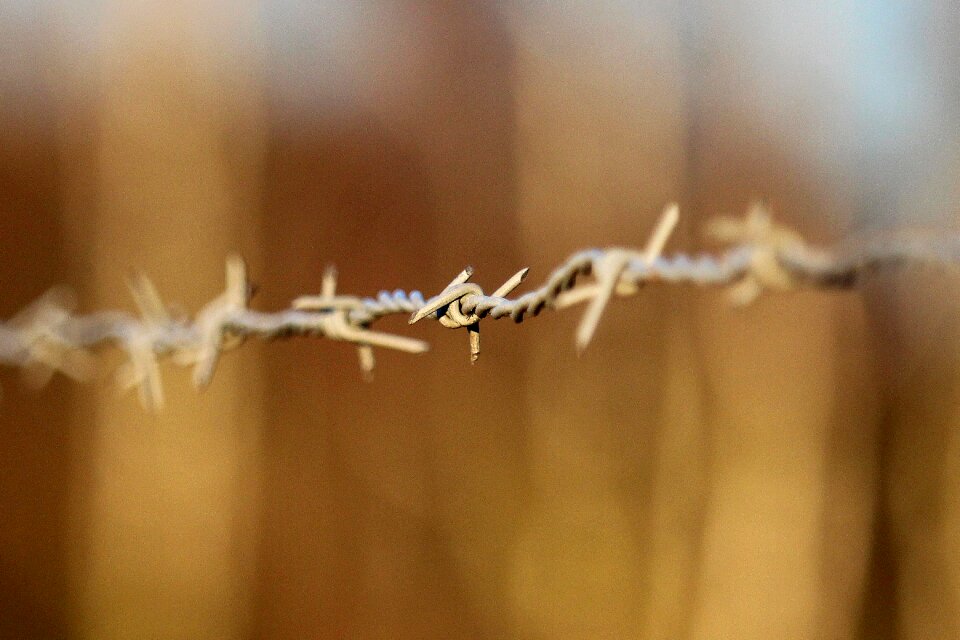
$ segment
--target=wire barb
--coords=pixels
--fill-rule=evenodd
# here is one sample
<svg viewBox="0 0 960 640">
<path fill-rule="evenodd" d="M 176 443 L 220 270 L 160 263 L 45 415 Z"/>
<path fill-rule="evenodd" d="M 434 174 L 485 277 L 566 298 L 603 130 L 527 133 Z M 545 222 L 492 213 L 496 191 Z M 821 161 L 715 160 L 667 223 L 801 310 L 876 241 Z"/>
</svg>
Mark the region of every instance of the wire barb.
<svg viewBox="0 0 960 640">
<path fill-rule="evenodd" d="M 244 336 L 236 332 L 230 334 L 229 329 L 232 321 L 240 317 L 246 309 L 251 289 L 247 277 L 246 263 L 238 256 L 229 256 L 226 262 L 225 275 L 225 288 L 223 293 L 200 310 L 194 324 L 200 337 L 195 347 L 178 350 L 177 363 L 184 365 L 194 364 L 193 381 L 198 388 L 206 387 L 211 381 L 222 352 L 239 346 L 244 341 Z"/>
<path fill-rule="evenodd" d="M 159 410 L 164 406 L 164 396 L 159 365 L 158 344 L 162 343 L 164 335 L 173 321 L 157 290 L 151 281 L 142 273 L 128 281 L 128 287 L 142 318 L 139 325 L 131 325 L 132 332 L 128 339 L 120 345 L 127 351 L 129 361 L 121 366 L 117 372 L 117 381 L 121 392 L 136 388 L 142 405 L 150 409 Z"/>
<path fill-rule="evenodd" d="M 593 274 L 597 281 L 591 301 L 578 329 L 576 343 L 578 354 L 582 355 L 592 339 L 604 310 L 615 292 L 620 281 L 632 258 L 631 252 L 627 250 L 611 249 L 594 265 Z M 678 221 L 678 206 L 673 203 L 667 206 L 660 218 L 642 256 L 643 261 L 649 266 L 659 257 Z M 620 288 L 631 295 L 636 287 L 631 288 Z"/>
<path fill-rule="evenodd" d="M 706 231 L 729 248 L 716 255 L 662 254 L 679 218 L 677 204 L 665 207 L 644 250 L 621 248 L 589 249 L 573 254 L 551 273 L 540 287 L 510 299 L 529 272 L 522 268 L 488 296 L 472 279 L 473 268 L 465 268 L 438 294 L 427 299 L 418 291 L 384 291 L 367 298 L 337 294 L 337 270 L 328 266 L 322 277 L 321 294 L 297 297 L 288 309 L 267 313 L 248 308 L 251 293 L 245 262 L 235 255 L 226 260 L 224 292 L 190 318 L 172 314 L 149 279 L 141 274 L 127 281 L 139 316 L 113 310 L 75 316 L 72 297 L 63 289 L 52 290 L 0 326 L 0 364 L 20 368 L 35 385 L 45 384 L 57 371 L 76 379 L 87 379 L 93 368 L 92 349 L 111 344 L 127 354 L 115 377 L 122 391 L 136 388 L 141 402 L 147 409 L 159 409 L 164 403 L 160 364 L 164 357 L 193 370 L 193 383 L 200 388 L 210 383 L 222 353 L 236 347 L 253 335 L 267 340 L 298 335 L 319 336 L 356 345 L 362 377 L 370 380 L 375 364 L 374 347 L 416 354 L 429 350 L 426 341 L 370 329 L 380 318 L 406 314 L 411 325 L 429 317 L 450 329 L 467 329 L 472 364 L 480 355 L 480 320 L 510 318 L 519 323 L 547 308 L 561 310 L 584 302 L 587 306 L 575 335 L 578 353 L 587 348 L 612 297 L 634 296 L 645 284 L 660 283 L 726 287 L 733 304 L 749 304 L 765 291 L 783 291 L 802 287 L 849 288 L 875 269 L 914 263 L 960 265 L 960 236 L 942 233 L 924 238 L 899 234 L 870 242 L 844 243 L 832 249 L 810 247 L 797 232 L 776 224 L 763 206 L 754 205 L 743 219 L 719 218 Z"/>
<path fill-rule="evenodd" d="M 478 300 L 485 297 L 478 284 L 467 282 L 473 273 L 473 268 L 468 266 L 439 294 L 424 303 L 421 308 L 412 315 L 408 324 L 413 324 L 431 315 L 447 328 L 457 328 L 466 327 L 468 330 L 471 365 L 478 360 L 480 352 L 480 343 L 479 322 L 485 314 L 477 313 Z M 503 299 L 522 283 L 530 269 L 524 268 L 517 272 L 495 291 L 491 297 L 493 299 Z"/>
</svg>

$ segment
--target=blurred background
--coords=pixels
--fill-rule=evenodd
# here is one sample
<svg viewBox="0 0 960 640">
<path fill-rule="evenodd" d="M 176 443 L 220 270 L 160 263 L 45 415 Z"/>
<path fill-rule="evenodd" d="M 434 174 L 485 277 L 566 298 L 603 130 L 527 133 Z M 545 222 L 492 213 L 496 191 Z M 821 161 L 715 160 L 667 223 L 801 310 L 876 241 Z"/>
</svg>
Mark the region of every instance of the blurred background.
<svg viewBox="0 0 960 640">
<path fill-rule="evenodd" d="M 589 350 L 578 359 L 573 338 L 579 313 L 546 314 L 525 324 L 484 322 L 484 354 L 471 368 L 464 334 L 392 319 L 377 326 L 430 340 L 426 356 L 379 353 L 375 381 L 363 384 L 352 347 L 320 340 L 248 345 L 225 358 L 210 390 L 196 395 L 184 371 L 166 368 L 167 409 L 153 416 L 105 380 L 81 386 L 58 377 L 40 393 L 24 389 L 15 370 L 0 375 L 0 638 L 764 638 L 947 638 L 960 636 L 960 329 L 956 272 L 909 269 L 873 274 L 856 293 L 803 292 L 766 297 L 746 309 L 732 309 L 720 291 L 658 286 L 611 305 Z M 683 221 L 668 250 L 704 250 L 700 228 L 713 214 L 740 214 L 758 197 L 812 242 L 829 244 L 851 235 L 922 224 L 956 234 L 960 157 L 960 8 L 947 0 L 719 1 L 481 2 L 176 0 L 0 1 L 0 317 L 8 318 L 56 282 L 76 288 L 81 309 L 132 308 L 124 277 L 142 268 L 167 299 L 193 312 L 222 289 L 224 256 L 241 252 L 260 288 L 253 306 L 270 311 L 319 288 L 325 264 L 339 265 L 341 291 L 365 295 L 399 287 L 436 293 L 468 263 L 488 291 L 524 265 L 536 284 L 570 252 L 590 246 L 642 246 L 665 202 L 679 201 Z"/>
</svg>

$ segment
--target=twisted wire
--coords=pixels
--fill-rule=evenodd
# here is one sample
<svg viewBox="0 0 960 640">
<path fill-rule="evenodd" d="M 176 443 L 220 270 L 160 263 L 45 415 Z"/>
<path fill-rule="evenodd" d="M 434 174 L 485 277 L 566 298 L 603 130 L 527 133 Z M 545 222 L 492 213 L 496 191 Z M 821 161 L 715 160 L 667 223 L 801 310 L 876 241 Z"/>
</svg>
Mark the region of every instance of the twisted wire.
<svg viewBox="0 0 960 640">
<path fill-rule="evenodd" d="M 438 294 L 427 299 L 420 291 L 382 291 L 372 298 L 336 294 L 336 271 L 325 271 L 321 294 L 297 297 L 288 309 L 266 313 L 248 308 L 251 291 L 242 259 L 235 257 L 227 259 L 225 291 L 190 318 L 173 314 L 144 275 L 128 282 L 139 316 L 118 310 L 75 315 L 73 298 L 63 289 L 53 289 L 0 326 L 0 364 L 20 368 L 34 384 L 43 385 L 56 371 L 77 379 L 89 378 L 93 369 L 92 351 L 107 344 L 126 352 L 127 360 L 116 374 L 120 389 L 137 389 L 142 404 L 151 410 L 161 407 L 164 402 L 159 363 L 163 358 L 192 369 L 195 386 L 202 387 L 210 383 L 221 355 L 251 337 L 278 339 L 293 336 L 315 336 L 356 344 L 361 369 L 368 378 L 375 365 L 373 347 L 423 354 L 429 347 L 423 340 L 372 330 L 373 323 L 387 316 L 407 315 L 411 324 L 429 317 L 447 328 L 468 330 L 471 361 L 476 361 L 480 351 L 480 323 L 485 319 L 510 318 L 518 323 L 549 309 L 562 309 L 582 303 L 587 306 L 576 336 L 577 348 L 587 348 L 610 298 L 635 295 L 643 286 L 660 283 L 726 287 L 734 304 L 747 304 L 765 291 L 781 291 L 802 287 L 851 288 L 866 274 L 885 267 L 916 263 L 951 265 L 960 264 L 960 237 L 944 234 L 925 236 L 897 234 L 843 244 L 833 250 L 811 247 L 796 233 L 773 223 L 767 211 L 755 206 L 744 219 L 717 219 L 707 231 L 731 246 L 716 255 L 661 254 L 678 217 L 675 205 L 666 209 L 645 249 L 589 249 L 575 253 L 555 269 L 539 287 L 515 297 L 509 297 L 527 276 L 527 268 L 519 271 L 489 295 L 471 280 L 473 269 L 464 269 Z"/>
</svg>

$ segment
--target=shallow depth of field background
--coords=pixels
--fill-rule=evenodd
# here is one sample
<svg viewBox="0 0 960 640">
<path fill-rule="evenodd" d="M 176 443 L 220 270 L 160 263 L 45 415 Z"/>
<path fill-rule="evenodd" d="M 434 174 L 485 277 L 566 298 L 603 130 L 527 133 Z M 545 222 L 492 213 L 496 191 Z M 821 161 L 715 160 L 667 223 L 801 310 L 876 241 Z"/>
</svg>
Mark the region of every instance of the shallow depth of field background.
<svg viewBox="0 0 960 640">
<path fill-rule="evenodd" d="M 434 349 L 422 357 L 379 352 L 375 382 L 363 384 L 352 347 L 320 340 L 248 345 L 225 358 L 210 390 L 197 395 L 182 370 L 165 368 L 168 408 L 152 417 L 104 380 L 82 386 L 59 378 L 39 393 L 24 390 L 14 370 L 0 374 L 0 636 L 14 638 L 441 638 L 594 639 L 947 638 L 960 636 L 960 275 L 920 269 L 874 274 L 858 292 L 772 295 L 745 309 L 731 309 L 719 291 L 656 287 L 611 305 L 587 354 L 575 355 L 576 309 L 523 323 L 484 321 L 482 361 L 469 367 L 466 332 L 395 319 L 377 327 L 429 339 Z M 256 308 L 280 309 L 298 294 L 317 292 L 326 263 L 340 266 L 342 292 L 367 295 L 398 286 L 436 293 L 467 263 L 488 291 L 524 265 L 536 284 L 570 252 L 587 246 L 642 245 L 664 203 L 676 199 L 684 217 L 669 250 L 709 250 L 699 231 L 712 214 L 740 214 L 758 197 L 814 243 L 910 224 L 956 231 L 960 157 L 960 14 L 954 1 L 478 2 L 136 1 L 0 1 L 0 317 L 9 317 L 55 282 L 75 287 L 82 309 L 132 308 L 124 278 L 142 268 L 169 300 L 192 312 L 220 291 L 224 256 L 239 250 L 259 285 Z"/>
</svg>

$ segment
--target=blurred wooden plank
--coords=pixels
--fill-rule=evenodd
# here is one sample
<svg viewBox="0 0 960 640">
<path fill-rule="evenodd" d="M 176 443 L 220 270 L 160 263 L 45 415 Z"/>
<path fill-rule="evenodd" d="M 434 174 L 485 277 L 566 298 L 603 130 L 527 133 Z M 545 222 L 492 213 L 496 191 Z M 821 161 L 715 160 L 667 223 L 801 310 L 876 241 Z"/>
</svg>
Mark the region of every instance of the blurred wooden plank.
<svg viewBox="0 0 960 640">
<path fill-rule="evenodd" d="M 222 291 L 225 255 L 241 248 L 247 258 L 257 258 L 254 248 L 262 133 L 258 98 L 252 84 L 257 48 L 254 4 L 108 2 L 76 23 L 68 19 L 74 6 L 60 6 L 63 55 L 80 49 L 88 56 L 58 60 L 66 90 L 63 110 L 65 138 L 67 191 L 76 195 L 66 221 L 77 273 L 87 287 L 84 306 L 131 308 L 123 277 L 139 269 L 150 275 L 166 299 L 193 311 Z M 255 347 L 224 359 L 211 388 L 201 396 L 188 386 L 189 373 L 165 368 L 167 407 L 155 416 L 145 413 L 133 394 L 120 398 L 109 383 L 98 392 L 88 388 L 77 409 L 79 431 L 87 435 L 75 489 L 75 526 L 84 543 L 76 551 L 72 581 L 75 636 L 97 638 L 240 637 L 247 631 L 259 482 L 258 451 L 262 401 Z"/>
<path fill-rule="evenodd" d="M 69 634 L 69 616 L 67 567 L 72 540 L 67 522 L 71 474 L 69 412 L 73 383 L 57 377 L 43 390 L 24 388 L 19 370 L 0 370 L 0 521 L 0 638 L 64 637 Z M 64 237 L 58 221 L 62 195 L 58 189 L 57 150 L 54 102 L 43 76 L 47 38 L 39 8 L 29 3 L 7 4 L 0 9 L 0 222 L 0 319 L 7 320 L 65 276 Z"/>
<path fill-rule="evenodd" d="M 698 355 L 688 347 L 690 326 L 683 313 L 682 292 L 651 289 L 630 300 L 610 303 L 590 347 L 578 359 L 574 345 L 575 328 L 584 309 L 569 309 L 560 314 L 546 313 L 516 330 L 525 332 L 528 359 L 523 386 L 531 412 L 525 425 L 530 497 L 510 550 L 511 613 L 519 632 L 533 638 L 682 637 L 699 540 L 698 517 L 704 493 Z M 676 7 L 665 1 L 644 4 L 608 3 L 584 21 L 580 8 L 542 3 L 511 5 L 510 22 L 517 48 L 516 82 L 517 158 L 520 235 L 534 279 L 543 278 L 552 266 L 582 246 L 644 246 L 665 204 L 681 195 L 683 186 L 685 114 Z"/>
<path fill-rule="evenodd" d="M 707 422 L 711 444 L 710 505 L 707 511 L 691 637 L 790 638 L 850 638 L 855 630 L 860 590 L 868 557 L 875 489 L 874 424 L 876 406 L 871 394 L 871 360 L 849 346 L 866 344 L 860 303 L 854 295 L 789 294 L 761 299 L 746 309 L 732 309 L 721 294 L 702 295 L 697 307 L 697 332 L 706 365 Z M 800 229 L 809 240 L 834 242 L 848 229 L 861 204 L 848 182 L 862 179 L 851 160 L 859 151 L 856 129 L 857 104 L 846 96 L 835 96 L 832 75 L 812 73 L 792 55 L 811 62 L 828 56 L 832 72 L 843 78 L 857 62 L 838 39 L 819 40 L 812 34 L 856 29 L 854 25 L 821 11 L 773 12 L 769 4 L 704 2 L 692 6 L 689 79 L 692 99 L 690 193 L 704 215 L 741 215 L 756 197 L 765 199 L 777 221 Z M 786 47 L 783 39 L 788 31 L 794 37 Z"/>
</svg>

